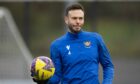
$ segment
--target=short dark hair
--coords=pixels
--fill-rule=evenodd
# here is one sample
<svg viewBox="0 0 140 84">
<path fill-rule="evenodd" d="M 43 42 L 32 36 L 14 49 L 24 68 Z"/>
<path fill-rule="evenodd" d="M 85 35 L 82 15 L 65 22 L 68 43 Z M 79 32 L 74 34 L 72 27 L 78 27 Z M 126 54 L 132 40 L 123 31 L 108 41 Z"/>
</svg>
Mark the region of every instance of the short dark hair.
<svg viewBox="0 0 140 84">
<path fill-rule="evenodd" d="M 65 16 L 67 16 L 69 11 L 71 10 L 75 10 L 79 9 L 83 11 L 84 13 L 84 8 L 81 4 L 77 3 L 73 4 L 71 4 L 66 7 L 65 12 Z"/>
</svg>

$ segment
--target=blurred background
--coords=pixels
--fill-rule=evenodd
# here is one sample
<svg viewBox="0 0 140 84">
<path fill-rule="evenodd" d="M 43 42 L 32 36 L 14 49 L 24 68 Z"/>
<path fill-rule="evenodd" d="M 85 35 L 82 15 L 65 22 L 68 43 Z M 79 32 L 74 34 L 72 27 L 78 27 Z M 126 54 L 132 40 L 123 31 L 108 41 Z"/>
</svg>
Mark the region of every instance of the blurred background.
<svg viewBox="0 0 140 84">
<path fill-rule="evenodd" d="M 85 8 L 86 15 L 85 16 L 85 24 L 83 28 L 83 30 L 100 33 L 104 39 L 106 44 L 108 47 L 115 66 L 115 77 L 113 83 L 114 84 L 139 84 L 140 82 L 139 77 L 140 79 L 140 69 L 139 64 L 140 66 L 140 2 L 138 1 L 108 1 L 104 0 L 102 1 L 95 1 L 97 0 L 91 1 L 82 0 L 80 1 L 48 1 L 44 0 L 42 1 L 38 0 L 26 1 L 18 0 L 20 1 L 0 1 L 0 7 L 4 7 L 8 9 L 10 12 L 16 25 L 18 30 L 30 53 L 32 58 L 42 55 L 50 57 L 49 56 L 49 49 L 51 42 L 61 35 L 65 34 L 66 31 L 64 22 L 63 18 L 65 6 L 66 7 L 69 3 L 74 2 L 78 2 L 82 4 Z M 0 54 L 0 60 L 1 58 L 1 52 Z"/>
</svg>

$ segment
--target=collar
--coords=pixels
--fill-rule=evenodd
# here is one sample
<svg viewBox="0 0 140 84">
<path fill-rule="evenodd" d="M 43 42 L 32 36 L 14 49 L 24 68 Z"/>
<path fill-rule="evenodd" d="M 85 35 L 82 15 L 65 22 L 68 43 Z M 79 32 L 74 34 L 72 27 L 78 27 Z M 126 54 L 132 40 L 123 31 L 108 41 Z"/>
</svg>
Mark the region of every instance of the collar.
<svg viewBox="0 0 140 84">
<path fill-rule="evenodd" d="M 82 30 L 77 33 L 75 33 L 67 32 L 66 35 L 69 39 L 78 39 L 82 37 L 83 35 L 84 30 L 83 32 Z"/>
</svg>

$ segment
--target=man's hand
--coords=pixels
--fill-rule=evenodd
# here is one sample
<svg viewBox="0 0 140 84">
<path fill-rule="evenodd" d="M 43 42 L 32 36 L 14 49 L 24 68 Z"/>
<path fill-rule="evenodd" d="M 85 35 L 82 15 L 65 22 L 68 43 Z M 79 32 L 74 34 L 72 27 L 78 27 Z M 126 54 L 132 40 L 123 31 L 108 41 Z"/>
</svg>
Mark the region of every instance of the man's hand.
<svg viewBox="0 0 140 84">
<path fill-rule="evenodd" d="M 36 82 L 38 84 L 47 84 L 48 80 L 38 80 L 34 78 L 32 78 L 34 82 Z"/>
</svg>

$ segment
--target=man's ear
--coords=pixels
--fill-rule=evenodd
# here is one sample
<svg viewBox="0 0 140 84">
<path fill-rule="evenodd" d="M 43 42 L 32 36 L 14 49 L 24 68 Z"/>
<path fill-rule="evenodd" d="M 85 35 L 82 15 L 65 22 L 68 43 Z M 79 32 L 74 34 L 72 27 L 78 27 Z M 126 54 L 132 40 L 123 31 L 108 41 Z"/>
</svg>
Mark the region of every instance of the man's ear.
<svg viewBox="0 0 140 84">
<path fill-rule="evenodd" d="M 68 24 L 68 17 L 66 16 L 64 16 L 65 23 Z"/>
</svg>

